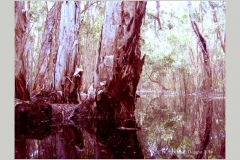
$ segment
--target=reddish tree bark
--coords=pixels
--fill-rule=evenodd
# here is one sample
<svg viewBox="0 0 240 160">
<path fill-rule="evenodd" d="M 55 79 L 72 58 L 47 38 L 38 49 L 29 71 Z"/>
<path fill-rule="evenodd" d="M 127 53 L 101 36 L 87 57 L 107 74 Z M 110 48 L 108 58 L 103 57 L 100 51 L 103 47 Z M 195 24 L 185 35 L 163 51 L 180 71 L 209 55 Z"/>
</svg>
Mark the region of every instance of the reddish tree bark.
<svg viewBox="0 0 240 160">
<path fill-rule="evenodd" d="M 55 61 L 54 59 L 56 55 L 56 43 L 54 39 L 56 39 L 56 25 L 57 25 L 56 21 L 58 12 L 57 11 L 59 3 L 55 3 L 54 5 L 48 13 L 46 19 L 45 26 L 43 34 L 43 41 L 41 47 L 41 49 L 39 55 L 38 64 L 37 66 L 38 70 L 33 87 L 33 90 L 44 90 L 50 92 L 53 88 L 53 65 Z"/>
<path fill-rule="evenodd" d="M 142 24 L 142 20 L 145 14 L 146 2 L 129 2 L 125 1 L 123 2 L 107 2 L 105 17 L 100 40 L 96 72 L 94 75 L 94 87 L 96 90 L 96 98 L 98 110 L 102 115 L 110 117 L 119 117 L 134 116 L 134 101 L 136 93 L 136 89 L 139 81 L 145 56 L 141 57 L 140 44 L 139 46 L 140 28 Z"/>
<path fill-rule="evenodd" d="M 27 91 L 26 78 L 26 72 L 24 60 L 23 55 L 25 54 L 23 53 L 27 51 L 26 44 L 26 42 L 28 38 L 28 24 L 27 19 L 26 12 L 24 9 L 24 2 L 22 1 L 17 1 L 14 3 L 15 11 L 15 58 L 15 98 L 17 98 L 23 100 L 30 100 L 30 97 L 28 89 Z"/>
</svg>

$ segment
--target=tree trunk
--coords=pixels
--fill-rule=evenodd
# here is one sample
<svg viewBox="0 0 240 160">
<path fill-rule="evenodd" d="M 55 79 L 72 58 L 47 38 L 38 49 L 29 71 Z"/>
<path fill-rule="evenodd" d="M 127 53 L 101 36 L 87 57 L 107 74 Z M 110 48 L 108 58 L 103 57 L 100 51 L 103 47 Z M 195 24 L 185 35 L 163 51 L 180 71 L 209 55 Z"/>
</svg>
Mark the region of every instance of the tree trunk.
<svg viewBox="0 0 240 160">
<path fill-rule="evenodd" d="M 160 18 L 159 15 L 160 5 L 160 1 L 156 1 L 156 7 L 157 11 L 156 15 L 157 19 L 156 19 L 158 23 L 159 29 L 162 29 L 161 24 Z"/>
<path fill-rule="evenodd" d="M 201 49 L 203 56 L 203 62 L 204 72 L 205 80 L 204 78 L 202 89 L 206 91 L 209 91 L 211 89 L 212 85 L 212 76 L 210 63 L 210 59 L 206 44 L 206 42 L 204 38 L 201 34 L 196 23 L 195 19 L 191 5 L 191 4 L 190 0 L 188 5 L 189 9 L 189 15 L 192 27 L 196 35 L 199 42 L 199 45 Z"/>
<path fill-rule="evenodd" d="M 38 72 L 34 83 L 33 90 L 39 91 L 37 90 L 43 90 L 49 92 L 52 90 L 53 84 L 51 84 L 53 81 L 53 72 L 54 56 L 56 56 L 56 50 L 55 45 L 56 47 L 56 41 L 53 40 L 56 39 L 56 30 L 57 20 L 56 22 L 58 12 L 57 11 L 59 5 L 60 4 L 56 3 L 54 5 L 48 13 L 46 19 L 45 26 L 43 34 L 43 39 L 40 52 L 39 54 L 38 65 L 37 64 Z"/>
<path fill-rule="evenodd" d="M 79 52 L 79 43 L 78 41 L 80 21 L 80 2 L 66 1 L 61 3 L 61 12 L 59 26 L 59 31 L 57 45 L 58 50 L 57 53 L 56 63 L 54 75 L 54 83 L 55 90 L 62 90 L 63 95 L 67 102 L 77 102 L 77 91 L 78 93 L 81 85 L 80 80 L 81 72 L 80 68 L 74 75 L 74 72 L 78 69 L 79 65 L 79 60 L 78 56 Z"/>
<path fill-rule="evenodd" d="M 34 86 L 34 90 L 40 90 L 45 91 L 48 93 L 52 91 L 62 91 L 64 102 L 71 103 L 69 102 L 78 103 L 78 98 L 77 94 L 79 91 L 81 83 L 81 76 L 82 70 L 78 68 L 79 64 L 79 46 L 78 44 L 80 20 L 80 2 L 65 1 L 63 2 L 56 2 L 52 8 L 48 13 L 45 25 L 43 36 L 43 41 L 40 54 L 38 65 L 38 69 L 39 69 Z"/>
<path fill-rule="evenodd" d="M 213 116 L 213 101 L 211 100 L 203 100 L 204 105 L 204 109 L 208 111 L 205 112 L 205 115 L 203 115 L 203 119 L 205 120 L 205 124 L 201 124 L 205 127 L 201 127 L 204 128 L 203 133 L 203 134 L 200 139 L 199 149 L 198 153 L 195 158 L 197 159 L 201 159 L 205 158 L 202 156 L 204 156 L 204 152 L 206 152 L 206 149 L 210 142 L 211 132 L 212 132 Z"/>
<path fill-rule="evenodd" d="M 26 53 L 28 49 L 27 48 L 26 42 L 28 38 L 28 25 L 29 23 L 27 21 L 26 11 L 24 9 L 24 2 L 17 1 L 14 3 L 15 9 L 15 98 L 17 98 L 23 100 L 30 100 L 29 91 L 27 90 L 26 79 L 26 72 L 23 55 L 25 51 Z"/>
<path fill-rule="evenodd" d="M 96 89 L 96 99 L 98 111 L 101 116 L 114 117 L 126 117 L 133 116 L 135 107 L 134 102 L 137 87 L 144 62 L 144 55 L 142 59 L 139 42 L 140 32 L 140 28 L 142 24 L 142 20 L 145 14 L 146 2 L 129 2 L 125 1 L 121 2 L 107 2 L 104 22 L 103 24 L 99 48 L 96 70 L 94 74 L 94 89 Z"/>
</svg>

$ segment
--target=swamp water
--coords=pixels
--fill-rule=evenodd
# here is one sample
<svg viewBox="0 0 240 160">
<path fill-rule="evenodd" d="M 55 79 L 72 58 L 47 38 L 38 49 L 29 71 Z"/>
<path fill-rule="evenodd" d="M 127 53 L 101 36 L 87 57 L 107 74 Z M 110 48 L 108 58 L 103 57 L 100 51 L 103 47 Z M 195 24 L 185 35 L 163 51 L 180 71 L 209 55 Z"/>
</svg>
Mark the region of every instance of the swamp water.
<svg viewBox="0 0 240 160">
<path fill-rule="evenodd" d="M 176 96 L 156 94 L 143 94 L 137 99 L 135 110 L 135 119 L 124 119 L 120 120 L 108 119 L 83 119 L 77 122 L 68 121 L 58 122 L 47 122 L 35 123 L 38 125 L 30 126 L 25 125 L 23 129 L 15 125 L 15 158 L 53 158 L 62 159 L 79 158 L 84 159 L 107 158 L 147 159 L 190 158 L 225 158 L 225 98 L 214 96 L 210 99 L 196 96 Z M 21 136 L 17 133 L 21 132 Z"/>
</svg>

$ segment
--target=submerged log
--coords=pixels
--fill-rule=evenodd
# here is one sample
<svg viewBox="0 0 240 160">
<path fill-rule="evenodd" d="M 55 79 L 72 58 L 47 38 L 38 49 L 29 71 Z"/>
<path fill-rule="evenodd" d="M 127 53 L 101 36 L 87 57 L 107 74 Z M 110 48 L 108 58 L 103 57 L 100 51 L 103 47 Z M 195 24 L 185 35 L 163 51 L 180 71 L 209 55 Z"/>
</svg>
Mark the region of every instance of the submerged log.
<svg viewBox="0 0 240 160">
<path fill-rule="evenodd" d="M 45 96 L 37 96 L 37 100 L 36 97 L 31 101 L 23 101 L 19 99 L 15 99 L 15 121 L 16 125 L 38 123 L 51 121 L 51 123 L 56 123 L 65 121 L 69 120 L 74 121 L 78 121 L 82 119 L 89 118 L 87 119 L 95 118 L 97 114 L 96 112 L 95 101 L 94 99 L 87 99 L 79 104 L 54 104 L 50 103 L 49 97 Z"/>
<path fill-rule="evenodd" d="M 42 139 L 51 133 L 51 124 L 52 110 L 51 105 L 50 105 L 43 101 L 39 100 L 33 102 L 29 101 L 23 101 L 15 99 L 15 129 L 16 139 L 28 139 L 26 138 Z"/>
<path fill-rule="evenodd" d="M 35 121 L 35 120 L 44 121 L 50 121 L 52 116 L 52 109 L 51 105 L 45 102 L 46 101 L 39 100 L 31 102 L 32 101 L 25 101 L 15 100 L 15 121 L 16 123 L 20 123 L 23 121 L 27 121 L 25 122 L 31 123 Z"/>
</svg>

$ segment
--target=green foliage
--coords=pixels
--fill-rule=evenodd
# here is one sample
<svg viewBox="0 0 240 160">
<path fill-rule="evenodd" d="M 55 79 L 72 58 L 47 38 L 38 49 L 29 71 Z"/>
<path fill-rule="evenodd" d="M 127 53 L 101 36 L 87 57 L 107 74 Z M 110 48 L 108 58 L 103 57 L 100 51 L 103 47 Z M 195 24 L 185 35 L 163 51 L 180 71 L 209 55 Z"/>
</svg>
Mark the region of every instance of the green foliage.
<svg viewBox="0 0 240 160">
<path fill-rule="evenodd" d="M 195 34 L 190 23 L 187 2 L 173 2 L 161 1 L 160 3 L 159 18 L 161 22 L 162 29 L 157 28 L 158 24 L 155 17 L 156 15 L 156 1 L 148 1 L 147 4 L 146 12 L 141 29 L 141 36 L 145 42 L 141 44 L 141 48 L 142 54 L 147 54 L 141 77 L 139 86 L 144 86 L 148 89 L 154 89 L 158 90 L 164 87 L 174 90 L 182 85 L 182 75 L 179 71 L 184 71 L 186 75 L 190 73 L 190 78 L 194 79 L 197 83 L 201 83 L 203 79 L 202 54 Z M 217 1 L 211 2 L 215 8 L 217 18 L 217 22 L 213 22 L 213 11 L 208 1 L 197 1 L 192 2 L 196 23 L 203 37 L 205 38 L 207 47 L 209 51 L 211 59 L 211 65 L 218 71 L 212 76 L 217 78 L 213 81 L 214 87 L 219 88 L 223 87 L 225 83 L 224 79 L 226 79 L 219 74 L 225 72 L 225 54 L 221 48 L 221 44 L 216 35 L 216 28 L 218 27 L 222 35 L 224 35 L 226 26 L 226 20 L 225 16 L 226 12 L 225 2 L 221 1 Z M 97 52 L 103 20 L 105 12 L 105 1 L 81 1 L 81 10 L 83 11 L 80 15 L 82 19 L 80 26 L 79 38 L 80 44 L 80 53 L 87 53 L 89 50 Z M 39 52 L 42 39 L 42 34 L 48 10 L 55 2 L 47 1 L 30 1 L 30 10 L 32 14 L 31 19 L 31 23 L 33 26 L 31 36 L 35 39 L 33 53 L 35 57 Z M 150 73 L 153 80 L 157 80 L 161 85 L 153 83 L 149 78 Z M 198 71 L 198 75 L 194 75 Z M 84 10 L 86 6 L 88 8 Z"/>
<path fill-rule="evenodd" d="M 185 23 L 185 25 L 188 21 L 188 14 L 186 13 L 182 15 L 180 21 L 182 22 L 180 23 Z"/>
<path fill-rule="evenodd" d="M 103 20 L 105 7 L 105 2 L 99 2 L 92 5 L 86 11 L 81 14 L 82 20 L 80 27 L 80 34 L 82 39 L 91 37 L 92 38 L 93 38 L 96 43 L 96 45 L 99 40 L 102 27 Z M 84 6 L 89 5 L 95 2 L 88 1 L 84 1 L 82 2 Z M 85 45 L 81 46 L 84 47 L 84 46 Z"/>
<path fill-rule="evenodd" d="M 171 134 L 163 134 L 162 136 L 161 134 L 161 139 L 165 140 L 165 141 L 169 140 L 172 136 Z"/>
<path fill-rule="evenodd" d="M 177 44 L 178 40 L 176 35 L 175 34 L 171 34 L 167 37 L 167 41 L 168 40 L 170 44 L 175 45 Z"/>
<path fill-rule="evenodd" d="M 191 141 L 186 137 L 184 137 L 182 144 L 184 148 L 189 149 L 191 146 Z"/>
<path fill-rule="evenodd" d="M 30 4 L 30 8 L 32 15 L 31 20 L 36 23 L 39 22 L 40 19 L 44 19 L 44 21 L 47 14 L 47 12 L 46 8 L 47 10 L 46 6 L 47 8 L 45 1 L 31 1 Z M 42 14 L 39 14 L 40 13 Z"/>
<path fill-rule="evenodd" d="M 154 85 L 147 75 L 152 74 L 152 78 L 160 82 L 161 80 L 161 86 L 172 89 L 180 88 L 182 84 L 182 76 L 184 71 L 185 78 L 193 78 L 197 83 L 201 83 L 204 79 L 202 63 L 202 54 L 197 39 L 190 22 L 189 15 L 188 2 L 168 2 L 160 1 L 160 13 L 159 17 L 161 21 L 162 29 L 156 31 L 153 24 L 157 24 L 156 20 L 149 15 L 156 15 L 156 6 L 155 2 L 148 2 L 147 5 L 146 15 L 142 27 L 141 35 L 145 41 L 141 48 L 142 53 L 147 55 L 143 69 L 142 75 L 140 81 L 140 86 L 146 86 L 152 89 L 161 89 L 162 87 Z M 225 61 L 225 55 L 221 47 L 220 41 L 216 39 L 216 29 L 219 25 L 220 32 L 224 35 L 226 23 L 225 16 L 225 2 L 213 2 L 218 20 L 215 24 L 213 20 L 213 12 L 208 1 L 193 1 L 192 5 L 196 22 L 200 32 L 205 39 L 210 56 L 215 57 L 217 53 L 222 56 L 218 56 L 221 60 Z M 211 59 L 211 66 L 218 63 L 216 59 Z M 222 67 L 217 65 L 219 69 L 219 73 L 223 72 Z M 218 51 L 215 53 L 210 51 L 214 49 Z M 186 81 L 190 81 L 192 79 L 186 79 Z M 223 84 L 214 86 L 218 87 Z M 216 80 L 220 82 L 220 79 Z"/>
</svg>

